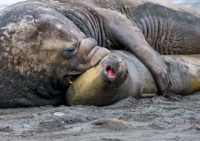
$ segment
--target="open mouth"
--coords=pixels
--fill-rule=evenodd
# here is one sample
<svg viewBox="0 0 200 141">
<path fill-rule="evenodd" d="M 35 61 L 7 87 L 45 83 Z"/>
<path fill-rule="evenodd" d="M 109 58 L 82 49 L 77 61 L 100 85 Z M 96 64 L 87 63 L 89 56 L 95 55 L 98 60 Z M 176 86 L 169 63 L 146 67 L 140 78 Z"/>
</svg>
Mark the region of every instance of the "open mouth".
<svg viewBox="0 0 200 141">
<path fill-rule="evenodd" d="M 117 78 L 117 74 L 114 69 L 110 66 L 109 65 L 106 69 L 106 71 L 108 78 L 112 79 L 116 79 Z"/>
</svg>

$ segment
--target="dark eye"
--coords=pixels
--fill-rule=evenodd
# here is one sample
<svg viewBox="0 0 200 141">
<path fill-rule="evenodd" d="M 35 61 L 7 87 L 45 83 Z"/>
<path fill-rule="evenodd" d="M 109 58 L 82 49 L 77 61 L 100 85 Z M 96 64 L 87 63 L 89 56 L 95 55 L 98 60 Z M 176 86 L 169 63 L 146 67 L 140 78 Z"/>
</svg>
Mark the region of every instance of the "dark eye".
<svg viewBox="0 0 200 141">
<path fill-rule="evenodd" d="M 63 54 L 68 57 L 74 56 L 77 50 L 77 47 L 67 47 L 69 48 L 64 48 L 63 50 Z"/>
</svg>

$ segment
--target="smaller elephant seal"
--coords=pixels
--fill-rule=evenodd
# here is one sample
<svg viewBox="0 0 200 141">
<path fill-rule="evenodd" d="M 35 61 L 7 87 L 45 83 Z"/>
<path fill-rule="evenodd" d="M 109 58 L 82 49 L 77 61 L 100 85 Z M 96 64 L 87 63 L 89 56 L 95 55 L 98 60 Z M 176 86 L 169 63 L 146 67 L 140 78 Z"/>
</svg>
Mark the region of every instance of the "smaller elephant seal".
<svg viewBox="0 0 200 141">
<path fill-rule="evenodd" d="M 75 80 L 71 85 L 68 90 L 66 94 L 66 99 L 69 105 L 90 105 L 103 106 L 112 104 L 122 99 L 126 98 L 130 96 L 137 98 L 147 97 L 155 95 L 159 93 L 152 75 L 148 69 L 133 55 L 127 52 L 119 51 L 114 51 L 104 58 L 97 66 L 92 68 L 88 70 Z M 165 56 L 163 55 L 162 57 L 168 65 L 170 69 L 170 78 L 172 83 L 171 85 L 170 92 L 176 94 L 183 95 L 187 95 L 200 90 L 200 55 L 187 56 L 181 55 Z"/>
</svg>

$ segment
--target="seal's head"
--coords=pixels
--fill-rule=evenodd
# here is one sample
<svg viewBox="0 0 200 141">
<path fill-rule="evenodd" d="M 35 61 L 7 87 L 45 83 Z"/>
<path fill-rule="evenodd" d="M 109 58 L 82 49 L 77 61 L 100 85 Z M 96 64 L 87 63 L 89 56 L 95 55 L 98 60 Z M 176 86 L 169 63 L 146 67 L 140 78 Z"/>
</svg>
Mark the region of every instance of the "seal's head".
<svg viewBox="0 0 200 141">
<path fill-rule="evenodd" d="M 67 104 L 72 105 L 90 105 L 103 106 L 111 104 L 122 99 L 118 92 L 121 86 L 126 80 L 128 75 L 127 66 L 125 62 L 120 57 L 113 54 L 110 54 L 105 57 L 102 60 L 98 65 L 86 71 L 73 82 L 68 89 L 66 96 Z"/>
<path fill-rule="evenodd" d="M 55 79 L 53 80 L 59 80 L 63 85 L 64 87 L 68 86 L 66 84 L 70 83 L 77 76 L 91 67 L 95 65 L 105 56 L 111 52 L 105 48 L 101 48 L 97 46 L 97 42 L 91 38 L 87 38 L 74 23 L 65 17 L 61 17 L 53 15 L 45 14 L 40 14 L 34 17 L 34 22 L 40 34 L 38 38 L 41 38 L 42 41 L 40 45 L 41 50 L 46 50 L 47 54 L 42 56 L 46 64 L 48 63 L 49 67 L 48 71 L 50 72 Z"/>
<path fill-rule="evenodd" d="M 66 90 L 71 83 L 82 73 L 99 63 L 103 57 L 110 53 L 110 51 L 104 48 L 96 46 L 96 42 L 94 39 L 89 38 L 85 39 L 84 39 L 75 46 L 68 48 L 63 48 L 61 51 L 54 60 L 50 67 L 50 71 L 52 79 L 53 80 L 60 86 L 58 87 L 62 87 Z"/>
</svg>

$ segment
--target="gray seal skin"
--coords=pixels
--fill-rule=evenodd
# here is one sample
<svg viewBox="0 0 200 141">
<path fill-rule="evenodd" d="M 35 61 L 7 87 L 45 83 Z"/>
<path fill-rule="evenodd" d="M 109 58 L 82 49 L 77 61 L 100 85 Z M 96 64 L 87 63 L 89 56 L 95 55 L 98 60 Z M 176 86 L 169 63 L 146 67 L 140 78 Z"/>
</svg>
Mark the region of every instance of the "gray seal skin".
<svg viewBox="0 0 200 141">
<path fill-rule="evenodd" d="M 74 75 L 77 75 L 94 66 L 106 55 L 111 52 L 105 48 L 112 49 L 121 49 L 128 50 L 137 56 L 153 74 L 159 89 L 159 93 L 165 93 L 169 86 L 168 67 L 156 51 L 162 54 L 186 54 L 199 53 L 200 51 L 198 46 L 199 42 L 199 16 L 185 11 L 174 8 L 169 8 L 164 5 L 136 0 L 135 1 L 121 0 L 87 0 L 83 1 L 79 0 L 71 0 L 67 1 L 28 1 L 19 3 L 0 11 L 0 83 L 0 107 L 19 107 L 47 105 L 47 104 L 56 105 L 60 105 L 64 100 L 64 94 L 68 86 L 68 80 L 74 79 Z M 104 46 L 104 48 L 98 46 Z"/>
<path fill-rule="evenodd" d="M 114 52 L 105 57 L 98 65 L 86 71 L 71 84 L 66 94 L 66 100 L 69 105 L 89 105 L 104 106 L 112 104 L 127 97 L 131 96 L 135 98 L 139 98 L 156 96 L 158 92 L 155 81 L 150 71 L 146 68 L 142 62 L 138 60 L 135 56 L 128 52 L 118 51 L 114 51 Z M 200 55 L 195 55 L 191 56 L 185 55 L 162 55 L 163 58 L 168 65 L 170 69 L 170 79 L 172 84 L 169 90 L 169 92 L 176 94 L 183 95 L 188 95 L 200 90 Z"/>
</svg>

